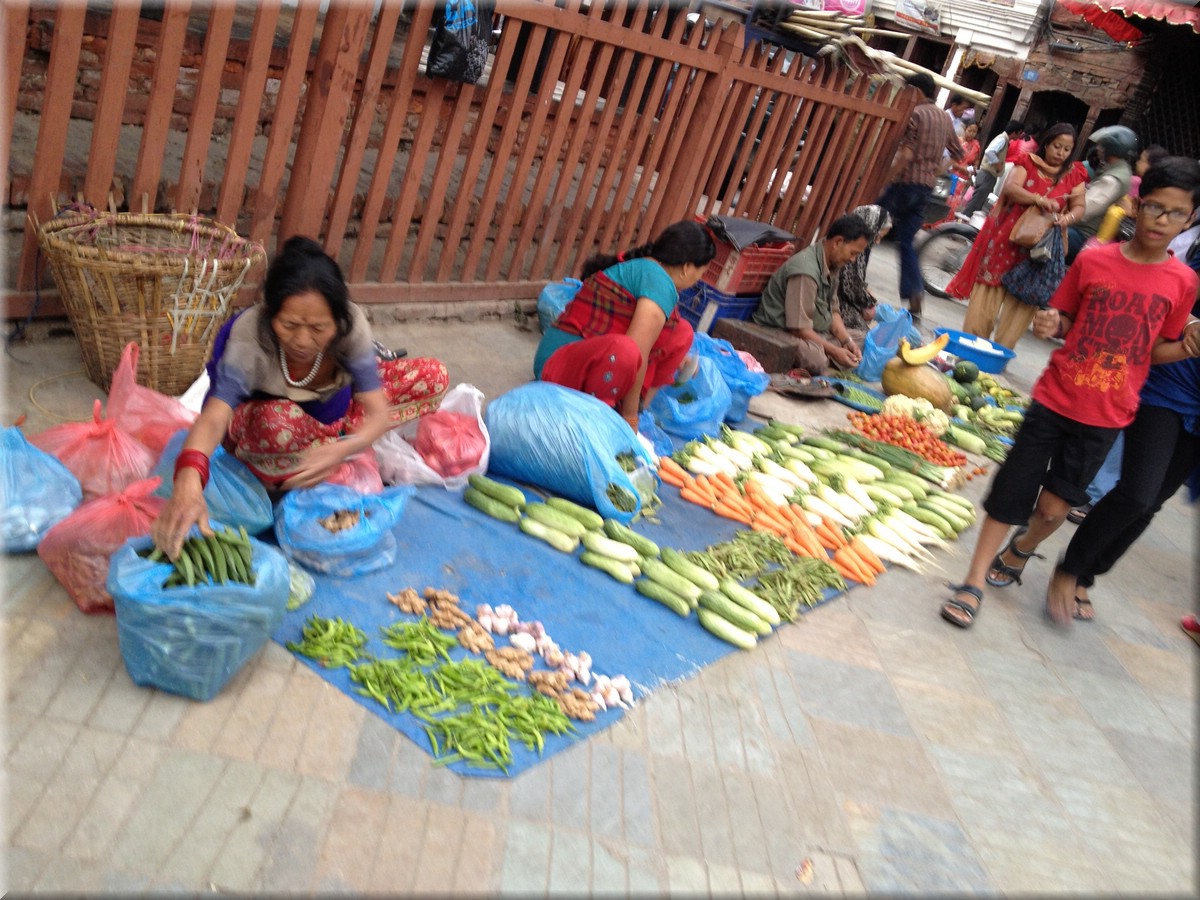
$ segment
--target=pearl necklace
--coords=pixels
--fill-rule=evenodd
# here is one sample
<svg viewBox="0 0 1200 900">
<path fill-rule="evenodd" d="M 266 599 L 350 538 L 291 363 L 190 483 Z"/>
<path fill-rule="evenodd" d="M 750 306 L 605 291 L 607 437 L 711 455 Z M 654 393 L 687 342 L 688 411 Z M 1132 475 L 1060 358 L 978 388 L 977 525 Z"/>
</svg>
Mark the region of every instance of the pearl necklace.
<svg viewBox="0 0 1200 900">
<path fill-rule="evenodd" d="M 299 388 L 304 387 L 311 383 L 316 376 L 323 361 L 323 351 L 319 351 L 316 357 L 309 373 L 303 378 L 299 380 L 293 380 L 289 373 L 286 355 L 282 344 L 279 350 L 279 358 L 281 370 L 284 378 L 288 385 Z"/>
</svg>

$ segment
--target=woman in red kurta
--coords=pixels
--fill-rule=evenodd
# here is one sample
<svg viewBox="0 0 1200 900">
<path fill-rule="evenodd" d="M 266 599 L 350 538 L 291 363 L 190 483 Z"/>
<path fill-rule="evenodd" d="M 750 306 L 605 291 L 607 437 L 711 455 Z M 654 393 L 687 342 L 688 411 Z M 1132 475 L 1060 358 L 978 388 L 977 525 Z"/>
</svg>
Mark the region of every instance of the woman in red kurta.
<svg viewBox="0 0 1200 900">
<path fill-rule="evenodd" d="M 1075 130 L 1070 124 L 1060 123 L 1049 128 L 1041 138 L 1037 152 L 1022 154 L 1005 180 L 1000 199 L 977 236 L 963 267 L 947 287 L 947 292 L 961 299 L 970 299 L 962 330 L 1012 349 L 1027 330 L 1037 308 L 1019 300 L 1003 287 L 1000 280 L 1008 271 L 1028 257 L 1029 250 L 1013 243 L 1008 237 L 1014 224 L 1031 205 L 1054 215 L 1055 226 L 1077 222 L 1083 211 L 1087 175 L 1082 163 L 1068 163 L 1075 146 Z"/>
</svg>

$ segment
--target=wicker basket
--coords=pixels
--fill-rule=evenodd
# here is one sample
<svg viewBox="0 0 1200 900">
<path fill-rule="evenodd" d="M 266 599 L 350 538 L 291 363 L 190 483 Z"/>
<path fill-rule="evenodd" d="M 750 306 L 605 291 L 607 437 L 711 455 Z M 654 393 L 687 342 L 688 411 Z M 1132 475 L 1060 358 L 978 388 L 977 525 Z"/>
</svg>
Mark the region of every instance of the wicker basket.
<svg viewBox="0 0 1200 900">
<path fill-rule="evenodd" d="M 107 213 L 92 210 L 67 212 L 39 226 L 38 238 L 78 340 L 88 377 L 107 391 L 125 345 L 131 341 L 140 345 L 138 383 L 172 396 L 180 395 L 196 380 L 208 360 L 216 334 L 232 313 L 232 302 L 250 270 L 266 259 L 262 246 L 239 236 L 235 231 L 213 220 L 180 214 Z"/>
</svg>

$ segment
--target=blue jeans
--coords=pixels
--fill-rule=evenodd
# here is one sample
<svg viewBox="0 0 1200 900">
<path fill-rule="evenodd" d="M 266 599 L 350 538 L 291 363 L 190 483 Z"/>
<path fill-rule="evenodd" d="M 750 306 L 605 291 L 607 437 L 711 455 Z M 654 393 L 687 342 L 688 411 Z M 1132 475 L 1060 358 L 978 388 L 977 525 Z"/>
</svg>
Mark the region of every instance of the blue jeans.
<svg viewBox="0 0 1200 900">
<path fill-rule="evenodd" d="M 893 220 L 893 231 L 900 258 L 900 296 L 908 300 L 923 293 L 924 286 L 913 241 L 923 224 L 925 213 L 932 191 L 932 187 L 911 183 L 896 182 L 888 186 L 876 202 L 890 213 Z"/>
<path fill-rule="evenodd" d="M 1087 489 L 1088 499 L 1090 503 L 1094 504 L 1113 489 L 1118 482 L 1121 472 L 1123 454 L 1124 432 L 1118 435 L 1103 464 Z"/>
</svg>

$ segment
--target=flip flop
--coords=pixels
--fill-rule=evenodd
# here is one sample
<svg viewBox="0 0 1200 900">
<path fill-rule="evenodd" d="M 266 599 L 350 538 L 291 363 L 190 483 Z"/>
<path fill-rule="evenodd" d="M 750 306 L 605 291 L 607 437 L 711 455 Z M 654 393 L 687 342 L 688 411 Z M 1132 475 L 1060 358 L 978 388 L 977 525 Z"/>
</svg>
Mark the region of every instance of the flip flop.
<svg viewBox="0 0 1200 900">
<path fill-rule="evenodd" d="M 1089 598 L 1083 598 L 1076 596 L 1075 600 L 1076 604 L 1076 609 L 1073 615 L 1074 620 L 1085 622 L 1091 622 L 1095 620 L 1094 607 Z M 1093 613 L 1087 616 L 1081 614 L 1081 610 L 1085 607 Z"/>
</svg>

